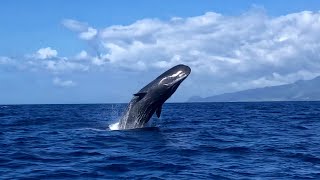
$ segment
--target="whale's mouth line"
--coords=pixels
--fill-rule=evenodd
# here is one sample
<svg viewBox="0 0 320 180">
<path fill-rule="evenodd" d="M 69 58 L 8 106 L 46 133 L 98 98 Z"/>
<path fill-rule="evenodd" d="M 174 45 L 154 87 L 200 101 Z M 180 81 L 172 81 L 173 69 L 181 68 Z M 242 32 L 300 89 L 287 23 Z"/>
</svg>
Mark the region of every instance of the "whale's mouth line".
<svg viewBox="0 0 320 180">
<path fill-rule="evenodd" d="M 176 84 L 180 84 L 182 81 L 188 77 L 188 74 L 184 73 L 179 74 L 179 77 L 172 82 L 170 83 L 166 83 L 162 85 L 169 86 L 175 86 Z"/>
<path fill-rule="evenodd" d="M 177 84 L 181 83 L 185 78 L 186 80 L 186 78 L 188 75 L 184 73 L 182 74 L 180 75 L 182 76 L 178 76 L 180 77 L 173 82 L 174 85 Z"/>
</svg>

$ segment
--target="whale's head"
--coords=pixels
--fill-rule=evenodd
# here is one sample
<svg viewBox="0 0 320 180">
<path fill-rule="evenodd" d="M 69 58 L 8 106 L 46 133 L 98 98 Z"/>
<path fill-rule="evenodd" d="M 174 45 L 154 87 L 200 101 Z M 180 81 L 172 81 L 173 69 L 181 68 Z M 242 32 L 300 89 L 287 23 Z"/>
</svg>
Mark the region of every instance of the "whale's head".
<svg viewBox="0 0 320 180">
<path fill-rule="evenodd" d="M 155 80 L 158 81 L 158 88 L 173 90 L 174 90 L 174 92 L 184 79 L 186 79 L 191 72 L 191 70 L 188 66 L 180 64 L 180 65 L 175 66 L 162 74 Z"/>
<path fill-rule="evenodd" d="M 180 65 L 175 66 L 165 72 L 158 77 L 144 88 L 143 87 L 142 91 L 148 91 L 148 94 L 151 95 L 153 100 L 155 101 L 159 101 L 162 103 L 168 99 L 176 90 L 183 81 L 188 77 L 191 72 L 191 70 L 188 66 L 180 64 Z"/>
<path fill-rule="evenodd" d="M 163 73 L 143 88 L 137 93 L 133 95 L 138 96 L 139 96 L 140 101 L 142 99 L 148 100 L 150 104 L 155 104 L 153 103 L 159 104 L 164 103 L 176 90 L 179 86 L 188 76 L 191 72 L 191 70 L 188 66 L 180 64 L 175 66 Z"/>
</svg>

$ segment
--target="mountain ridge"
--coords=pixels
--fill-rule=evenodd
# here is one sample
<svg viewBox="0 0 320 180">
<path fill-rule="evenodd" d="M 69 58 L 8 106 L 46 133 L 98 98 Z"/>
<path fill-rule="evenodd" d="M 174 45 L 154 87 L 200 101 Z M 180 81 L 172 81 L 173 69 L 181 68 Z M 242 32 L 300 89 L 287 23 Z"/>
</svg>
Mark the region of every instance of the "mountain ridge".
<svg viewBox="0 0 320 180">
<path fill-rule="evenodd" d="M 202 98 L 202 97 L 198 96 L 194 96 L 189 98 L 188 102 L 245 102 L 268 101 L 315 101 L 320 100 L 320 76 L 318 76 L 313 79 L 309 80 L 299 80 L 293 83 L 275 86 L 270 86 L 259 88 L 250 89 L 217 95 Z"/>
</svg>

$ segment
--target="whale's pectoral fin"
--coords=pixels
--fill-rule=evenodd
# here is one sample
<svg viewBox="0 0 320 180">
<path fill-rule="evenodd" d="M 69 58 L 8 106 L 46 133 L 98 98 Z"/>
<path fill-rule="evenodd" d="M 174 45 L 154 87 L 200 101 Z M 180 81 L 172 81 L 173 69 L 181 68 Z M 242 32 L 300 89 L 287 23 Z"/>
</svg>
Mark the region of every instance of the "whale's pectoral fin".
<svg viewBox="0 0 320 180">
<path fill-rule="evenodd" d="M 156 114 L 159 119 L 161 114 L 162 109 L 162 105 L 160 106 L 156 109 Z"/>
<path fill-rule="evenodd" d="M 138 92 L 140 93 L 136 93 L 132 95 L 139 97 L 139 100 L 143 98 L 147 93 L 145 92 Z"/>
</svg>

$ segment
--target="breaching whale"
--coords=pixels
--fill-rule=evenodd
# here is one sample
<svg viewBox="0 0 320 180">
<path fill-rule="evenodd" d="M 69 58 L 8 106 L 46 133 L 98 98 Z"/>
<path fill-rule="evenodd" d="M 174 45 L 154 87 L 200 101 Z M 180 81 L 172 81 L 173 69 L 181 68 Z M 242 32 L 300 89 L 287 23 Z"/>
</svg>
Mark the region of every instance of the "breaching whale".
<svg viewBox="0 0 320 180">
<path fill-rule="evenodd" d="M 183 80 L 187 78 L 191 71 L 190 67 L 182 64 L 175 66 L 165 72 L 144 87 L 138 92 L 134 94 L 134 96 L 129 103 L 127 108 L 120 120 L 118 129 L 128 129 L 141 128 L 145 126 L 145 125 L 150 119 L 155 112 L 157 117 L 160 118 L 163 103 L 174 93 L 179 86 Z"/>
</svg>

